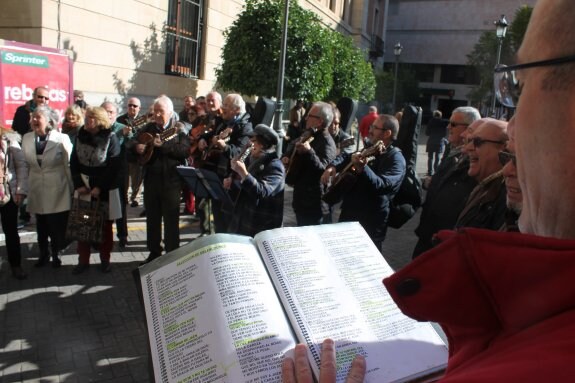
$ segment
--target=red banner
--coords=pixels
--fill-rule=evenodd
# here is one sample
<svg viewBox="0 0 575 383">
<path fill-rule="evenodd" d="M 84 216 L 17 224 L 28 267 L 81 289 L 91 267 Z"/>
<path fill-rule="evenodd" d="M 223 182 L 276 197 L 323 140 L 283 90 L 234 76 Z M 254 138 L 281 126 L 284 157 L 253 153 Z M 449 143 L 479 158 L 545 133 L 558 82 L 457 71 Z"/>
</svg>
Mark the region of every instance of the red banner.
<svg viewBox="0 0 575 383">
<path fill-rule="evenodd" d="M 73 90 L 71 68 L 71 60 L 69 56 L 47 48 L 32 49 L 29 44 L 14 44 L 23 46 L 0 46 L 0 86 L 2 90 L 0 97 L 0 115 L 2 126 L 11 127 L 13 118 L 17 108 L 32 99 L 33 90 L 39 86 L 45 86 L 49 91 L 49 106 L 58 112 L 61 118 L 66 108 L 73 102 Z"/>
</svg>

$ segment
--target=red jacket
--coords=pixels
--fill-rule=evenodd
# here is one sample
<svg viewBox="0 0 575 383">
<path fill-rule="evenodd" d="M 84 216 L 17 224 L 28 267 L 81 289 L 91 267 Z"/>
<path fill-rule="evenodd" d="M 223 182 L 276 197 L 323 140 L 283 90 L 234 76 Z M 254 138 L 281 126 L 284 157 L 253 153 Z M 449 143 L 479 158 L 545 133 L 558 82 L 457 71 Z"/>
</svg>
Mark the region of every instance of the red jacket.
<svg viewBox="0 0 575 383">
<path fill-rule="evenodd" d="M 404 313 L 418 320 L 439 322 L 449 339 L 450 353 L 447 371 L 441 383 L 466 382 L 573 382 L 575 370 L 575 241 L 554 239 L 516 233 L 507 233 L 467 228 L 458 233 L 443 231 L 438 234 L 441 244 L 417 258 L 410 264 L 384 281 L 385 286 Z"/>
<path fill-rule="evenodd" d="M 370 125 L 375 121 L 378 116 L 378 114 L 373 112 L 364 116 L 361 120 L 359 127 L 360 134 L 362 138 L 363 138 L 367 137 L 369 130 Z"/>
</svg>

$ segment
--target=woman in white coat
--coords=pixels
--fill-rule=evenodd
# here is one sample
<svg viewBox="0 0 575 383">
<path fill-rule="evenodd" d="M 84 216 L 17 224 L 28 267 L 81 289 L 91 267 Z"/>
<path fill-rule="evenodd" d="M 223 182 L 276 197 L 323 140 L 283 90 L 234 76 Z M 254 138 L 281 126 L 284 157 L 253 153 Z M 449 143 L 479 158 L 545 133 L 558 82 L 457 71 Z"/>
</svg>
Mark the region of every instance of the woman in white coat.
<svg viewBox="0 0 575 383">
<path fill-rule="evenodd" d="M 65 247 L 65 234 L 68 215 L 71 207 L 71 196 L 73 188 L 69 165 L 69 161 L 72 150 L 72 144 L 68 135 L 61 133 L 57 130 L 58 116 L 55 111 L 46 106 L 39 106 L 31 115 L 31 123 L 32 131 L 24 135 L 22 143 L 22 148 L 29 170 L 28 212 L 36 215 L 36 221 L 37 239 L 39 247 L 39 258 L 36 267 L 42 267 L 49 261 L 51 252 L 53 267 L 58 267 L 62 264 L 58 255 L 59 251 Z"/>
</svg>

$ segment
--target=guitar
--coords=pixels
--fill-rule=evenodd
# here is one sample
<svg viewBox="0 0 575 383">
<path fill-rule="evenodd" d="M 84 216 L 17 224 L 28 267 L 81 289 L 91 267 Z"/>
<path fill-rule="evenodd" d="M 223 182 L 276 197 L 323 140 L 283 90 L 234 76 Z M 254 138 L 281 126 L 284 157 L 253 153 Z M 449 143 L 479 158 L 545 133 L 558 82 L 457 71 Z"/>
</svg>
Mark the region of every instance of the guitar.
<svg viewBox="0 0 575 383">
<path fill-rule="evenodd" d="M 138 142 L 146 146 L 143 152 L 138 159 L 139 165 L 145 165 L 150 159 L 152 155 L 154 150 L 154 146 L 153 142 L 155 137 L 149 133 L 145 132 L 138 135 Z M 179 130 L 178 126 L 174 126 L 167 129 L 159 134 L 160 139 L 162 143 L 170 140 L 177 136 Z"/>
<path fill-rule="evenodd" d="M 357 179 L 356 170 L 350 158 L 349 164 L 340 172 L 335 176 L 331 184 L 322 196 L 322 200 L 330 205 L 333 205 L 341 201 L 343 197 L 351 188 L 355 183 Z M 366 159 L 368 162 L 387 151 L 382 141 L 377 141 L 373 146 L 363 149 L 360 153 L 361 158 Z"/>
<path fill-rule="evenodd" d="M 300 164 L 298 160 L 299 156 L 296 156 L 297 151 L 294 145 L 286 171 L 285 176 L 286 183 L 291 186 L 294 182 L 297 175 L 298 169 L 299 171 Z M 312 129 L 307 129 L 309 130 L 304 131 L 296 143 L 300 143 L 304 144 L 307 143 L 311 143 L 314 139 L 313 135 L 316 131 Z"/>
<path fill-rule="evenodd" d="M 355 139 L 354 137 L 350 137 L 348 138 L 343 140 L 339 142 L 338 147 L 338 154 L 345 149 L 355 144 Z"/>
<path fill-rule="evenodd" d="M 202 161 L 206 161 L 206 159 L 213 157 L 215 154 L 219 154 L 221 151 L 221 149 L 217 148 L 215 143 L 212 142 L 204 151 L 202 154 Z M 216 136 L 218 141 L 219 140 L 223 140 L 227 143 L 233 130 L 232 126 L 228 127 L 227 127 L 223 130 Z"/>
<path fill-rule="evenodd" d="M 138 117 L 128 124 L 132 131 L 134 133 L 142 127 L 148 123 L 147 115 L 143 115 L 139 117 Z"/>
</svg>

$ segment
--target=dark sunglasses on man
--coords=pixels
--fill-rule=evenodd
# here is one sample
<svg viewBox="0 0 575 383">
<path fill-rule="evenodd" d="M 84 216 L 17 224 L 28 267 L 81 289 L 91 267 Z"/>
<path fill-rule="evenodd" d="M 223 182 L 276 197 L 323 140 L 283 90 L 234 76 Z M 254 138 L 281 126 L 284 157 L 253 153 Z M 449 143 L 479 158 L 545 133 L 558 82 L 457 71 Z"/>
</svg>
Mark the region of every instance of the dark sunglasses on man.
<svg viewBox="0 0 575 383">
<path fill-rule="evenodd" d="M 516 158 L 515 154 L 511 153 L 510 152 L 505 150 L 498 153 L 499 161 L 502 166 L 504 166 L 510 161 L 512 161 L 513 165 L 516 166 Z"/>
</svg>

